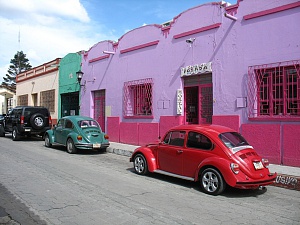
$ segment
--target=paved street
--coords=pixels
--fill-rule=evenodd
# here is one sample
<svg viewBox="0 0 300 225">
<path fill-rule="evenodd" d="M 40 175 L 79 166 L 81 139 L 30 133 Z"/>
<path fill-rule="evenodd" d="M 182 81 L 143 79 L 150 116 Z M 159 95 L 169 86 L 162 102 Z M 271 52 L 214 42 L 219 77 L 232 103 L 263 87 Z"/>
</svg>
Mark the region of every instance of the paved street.
<svg viewBox="0 0 300 225">
<path fill-rule="evenodd" d="M 49 149 L 44 147 L 44 142 L 33 138 L 29 140 L 25 139 L 14 143 L 8 135 L 0 140 L 0 213 L 4 210 L 17 222 L 21 224 L 49 224 L 62 225 L 119 224 L 211 224 L 300 224 L 299 210 L 300 206 L 300 192 L 271 186 L 265 191 L 238 190 L 230 189 L 220 196 L 210 196 L 199 191 L 198 185 L 194 183 L 160 175 L 139 176 L 134 173 L 128 157 L 109 153 L 97 153 L 88 151 L 73 155 L 66 153 L 63 147 Z"/>
</svg>

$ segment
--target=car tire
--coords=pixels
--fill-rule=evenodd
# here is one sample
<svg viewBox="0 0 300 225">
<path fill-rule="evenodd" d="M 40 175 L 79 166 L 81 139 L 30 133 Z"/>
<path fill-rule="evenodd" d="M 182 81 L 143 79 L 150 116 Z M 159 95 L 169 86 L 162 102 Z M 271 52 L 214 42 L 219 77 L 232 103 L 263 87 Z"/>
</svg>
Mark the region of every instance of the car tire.
<svg viewBox="0 0 300 225">
<path fill-rule="evenodd" d="M 20 134 L 18 132 L 17 127 L 13 127 L 12 134 L 12 139 L 13 141 L 17 141 L 20 140 Z"/>
<path fill-rule="evenodd" d="M 44 115 L 40 114 L 41 113 L 37 113 L 33 115 L 32 115 L 30 119 L 31 126 L 35 129 L 40 130 L 44 128 L 46 124 L 46 121 Z"/>
<path fill-rule="evenodd" d="M 3 126 L 0 126 L 0 137 L 5 137 L 5 130 Z"/>
<path fill-rule="evenodd" d="M 137 154 L 134 158 L 133 165 L 134 163 L 134 169 L 136 173 L 140 175 L 144 175 L 148 173 L 148 167 L 147 162 L 145 158 L 142 154 Z"/>
<path fill-rule="evenodd" d="M 77 149 L 72 139 L 73 138 L 68 138 L 66 146 L 67 150 L 68 153 L 71 154 L 75 154 L 77 151 Z"/>
<path fill-rule="evenodd" d="M 218 195 L 222 193 L 225 189 L 226 188 L 226 184 L 221 174 L 216 169 L 212 168 L 207 168 L 201 173 L 200 180 L 200 185 L 203 191 L 208 194 L 214 195 Z"/>
<path fill-rule="evenodd" d="M 52 147 L 52 145 L 50 141 L 50 138 L 48 134 L 46 134 L 45 137 L 45 147 L 49 147 L 48 148 Z"/>
</svg>

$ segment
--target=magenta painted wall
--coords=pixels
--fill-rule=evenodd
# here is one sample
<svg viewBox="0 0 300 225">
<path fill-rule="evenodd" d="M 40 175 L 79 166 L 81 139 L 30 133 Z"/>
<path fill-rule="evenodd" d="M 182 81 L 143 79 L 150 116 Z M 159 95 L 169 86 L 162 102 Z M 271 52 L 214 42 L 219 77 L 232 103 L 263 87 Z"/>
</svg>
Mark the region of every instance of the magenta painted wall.
<svg viewBox="0 0 300 225">
<path fill-rule="evenodd" d="M 240 117 L 235 115 L 228 115 L 224 116 L 220 115 L 214 115 L 212 119 L 212 123 L 215 124 L 216 124 L 229 127 L 237 131 L 238 133 L 240 130 Z"/>
<path fill-rule="evenodd" d="M 283 163 L 284 165 L 295 166 L 300 166 L 300 125 L 286 124 L 288 125 L 283 125 Z"/>
<path fill-rule="evenodd" d="M 176 126 L 183 124 L 184 124 L 184 117 L 182 116 L 161 116 L 159 125 L 160 137 L 163 138 L 163 137 L 168 130 L 173 127 Z"/>
<path fill-rule="evenodd" d="M 281 162 L 280 148 L 281 148 L 280 125 L 266 124 L 263 125 L 259 124 L 243 124 L 241 128 L 242 132 L 241 131 L 242 134 L 261 156 L 267 158 L 271 163 L 280 164 Z"/>
<path fill-rule="evenodd" d="M 121 143 L 125 143 L 134 145 L 138 145 L 139 144 L 138 139 L 139 136 L 138 131 L 138 123 L 127 123 L 121 122 L 120 125 L 120 141 Z"/>
<path fill-rule="evenodd" d="M 107 132 L 106 132 L 109 136 L 109 140 L 113 142 L 120 142 L 120 118 L 118 117 L 108 117 L 107 120 Z"/>
<path fill-rule="evenodd" d="M 184 112 L 177 116 L 176 91 L 184 88 L 184 80 L 180 75 L 181 67 L 210 62 L 212 63 L 213 102 L 213 123 L 225 125 L 237 130 L 241 127 L 242 133 L 246 135 L 259 151 L 275 163 L 289 163 L 296 153 L 277 141 L 282 137 L 294 137 L 294 133 L 289 129 L 278 129 L 278 123 L 300 125 L 299 121 L 286 122 L 265 120 L 254 124 L 248 120 L 248 106 L 237 106 L 237 99 L 246 99 L 248 94 L 248 68 L 252 66 L 300 59 L 300 26 L 295 21 L 300 21 L 300 6 L 298 0 L 275 1 L 271 0 L 242 0 L 236 5 L 226 8 L 215 2 L 197 6 L 174 16 L 171 26 L 167 27 L 157 24 L 146 25 L 127 32 L 115 42 L 111 41 L 100 41 L 83 54 L 82 61 L 82 70 L 84 74 L 82 82 L 87 82 L 81 93 L 81 115 L 94 116 L 93 90 L 105 90 L 106 96 L 105 102 L 107 109 L 106 122 L 107 130 L 112 140 L 133 144 L 138 144 L 143 141 L 143 134 L 139 134 L 138 124 L 145 123 L 159 124 L 159 135 L 163 136 L 167 129 L 174 125 L 184 123 Z M 123 87 L 125 82 L 143 79 L 153 78 L 153 118 L 144 119 L 128 118 L 123 118 Z M 266 11 L 271 13 L 251 19 L 247 19 L 256 13 Z M 236 21 L 223 17 L 226 10 L 236 17 Z M 296 6 L 285 10 L 273 10 L 292 3 Z M 195 38 L 194 44 L 190 45 L 185 41 L 190 38 Z M 298 154 L 294 162 L 300 167 Z M 108 55 L 103 53 L 104 50 L 116 53 Z M 110 117 L 119 117 L 118 122 Z M 276 128 L 273 132 L 270 128 Z"/>
<path fill-rule="evenodd" d="M 144 145 L 150 143 L 154 143 L 160 139 L 158 139 L 159 135 L 159 124 L 157 123 L 139 123 L 138 126 L 138 134 L 139 132 L 138 141 L 138 145 Z"/>
</svg>

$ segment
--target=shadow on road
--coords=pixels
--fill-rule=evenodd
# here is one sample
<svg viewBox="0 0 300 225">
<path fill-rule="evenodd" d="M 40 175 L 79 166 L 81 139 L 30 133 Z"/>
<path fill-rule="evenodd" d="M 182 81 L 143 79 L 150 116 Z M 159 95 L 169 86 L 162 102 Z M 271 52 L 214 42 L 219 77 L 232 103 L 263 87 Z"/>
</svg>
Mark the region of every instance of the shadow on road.
<svg viewBox="0 0 300 225">
<path fill-rule="evenodd" d="M 77 153 L 71 155 L 97 155 L 106 154 L 107 152 L 103 150 L 96 151 L 92 150 L 85 150 L 79 149 L 78 148 Z M 52 145 L 52 147 L 48 148 L 43 145 L 45 149 L 56 151 L 61 151 L 67 153 L 65 154 L 70 154 L 68 153 L 67 152 L 66 147 L 61 145 Z"/>
<path fill-rule="evenodd" d="M 165 182 L 171 183 L 175 185 L 178 185 L 183 187 L 192 189 L 196 190 L 200 192 L 199 194 L 206 194 L 201 191 L 200 185 L 199 182 L 195 182 L 182 179 L 164 175 L 155 173 L 150 173 L 145 176 L 155 179 L 158 179 Z M 225 190 L 221 195 L 222 196 L 229 198 L 239 198 L 252 197 L 256 197 L 260 195 L 265 193 L 267 190 L 267 188 L 257 189 L 238 189 L 227 186 Z M 137 176 L 141 176 L 136 174 L 133 168 L 128 168 L 127 170 L 133 173 Z"/>
<path fill-rule="evenodd" d="M 20 224 L 42 225 L 47 224 L 47 222 L 43 220 L 37 215 L 33 212 L 23 203 L 18 199 L 5 187 L 1 184 L 0 185 L 0 208 L 2 212 L 0 216 L 0 219 L 6 217 L 10 218 L 11 222 L 5 223 L 6 224 L 15 224 L 17 223 L 12 223 L 12 221 L 16 222 Z"/>
<path fill-rule="evenodd" d="M 20 140 L 18 140 L 18 142 L 22 142 L 37 141 L 44 141 L 42 137 L 43 136 L 33 135 L 31 136 L 21 136 Z M 12 139 L 12 135 L 10 134 L 6 134 L 5 137 L 1 137 L 1 138 L 5 138 L 10 139 L 13 141 Z"/>
</svg>

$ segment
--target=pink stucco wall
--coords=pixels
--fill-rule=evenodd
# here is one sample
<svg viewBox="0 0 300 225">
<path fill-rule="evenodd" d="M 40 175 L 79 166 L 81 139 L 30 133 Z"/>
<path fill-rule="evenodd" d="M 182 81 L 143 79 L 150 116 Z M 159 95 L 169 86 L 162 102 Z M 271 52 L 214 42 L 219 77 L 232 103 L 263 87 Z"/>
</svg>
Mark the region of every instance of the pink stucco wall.
<svg viewBox="0 0 300 225">
<path fill-rule="evenodd" d="M 158 138 L 159 134 L 159 124 L 157 123 L 139 123 L 138 128 L 138 134 L 139 132 L 138 141 L 138 145 L 144 145 L 149 143 L 153 143 L 159 140 Z"/>
<path fill-rule="evenodd" d="M 120 140 L 120 118 L 118 117 L 108 117 L 107 120 L 107 132 L 106 132 L 109 136 L 109 140 L 115 142 L 119 142 Z"/>
<path fill-rule="evenodd" d="M 120 117 L 107 117 L 107 126 L 108 134 L 110 138 L 110 141 L 117 142 L 126 143 L 136 145 L 144 145 L 156 141 L 166 133 L 170 128 L 184 123 L 184 116 L 162 116 L 160 119 L 160 123 L 146 123 L 142 122 L 140 123 L 136 123 L 120 122 Z"/>
<path fill-rule="evenodd" d="M 182 116 L 161 116 L 160 118 L 159 129 L 161 138 L 163 138 L 163 137 L 168 130 L 173 127 L 176 126 L 183 124 L 184 124 L 184 117 Z"/>
<path fill-rule="evenodd" d="M 129 123 L 121 122 L 120 125 L 120 141 L 121 143 L 125 143 L 134 145 L 138 145 L 139 144 L 138 141 L 139 134 L 138 133 L 138 123 Z"/>
<path fill-rule="evenodd" d="M 105 90 L 106 95 L 105 104 L 111 108 L 111 115 L 120 119 L 107 119 L 108 133 L 113 141 L 119 141 L 123 143 L 136 144 L 143 143 L 144 135 L 139 133 L 139 123 L 150 123 L 159 124 L 159 135 L 163 136 L 170 127 L 184 123 L 184 110 L 179 117 L 176 112 L 177 107 L 176 94 L 178 89 L 184 89 L 185 81 L 188 77 L 182 78 L 180 72 L 182 67 L 211 62 L 212 66 L 213 108 L 213 123 L 227 126 L 241 132 L 257 150 L 262 156 L 267 157 L 274 163 L 299 164 L 298 144 L 290 143 L 296 137 L 289 126 L 283 127 L 284 121 L 271 121 L 267 118 L 252 124 L 247 115 L 247 106 L 237 106 L 237 98 L 247 98 L 248 92 L 248 67 L 253 66 L 300 59 L 299 30 L 297 24 L 289 21 L 298 21 L 300 14 L 298 0 L 275 1 L 271 0 L 246 0 L 238 1 L 238 5 L 231 7 L 237 20 L 234 21 L 223 16 L 226 9 L 215 3 L 208 3 L 187 10 L 174 17 L 170 27 L 163 27 L 158 24 L 147 25 L 131 30 L 115 41 L 100 41 L 83 54 L 82 67 L 84 77 L 82 82 L 86 81 L 85 89 L 81 94 L 81 114 L 86 115 L 93 115 L 93 102 L 91 92 L 97 90 Z M 153 118 L 123 118 L 124 94 L 123 87 L 126 82 L 138 80 L 153 78 Z M 297 7 L 290 8 L 285 10 L 276 10 L 290 3 L 296 3 Z M 105 50 L 114 52 L 114 54 L 107 55 L 102 52 Z M 195 41 L 190 45 L 185 41 L 191 38 Z M 291 121 L 298 130 L 299 122 Z M 265 16 L 254 17 L 258 13 Z M 153 137 L 157 128 L 153 128 Z M 279 33 L 277 27 L 282 28 Z M 277 37 L 270 41 L 270 37 Z M 207 27 L 215 27 L 208 30 Z"/>
<path fill-rule="evenodd" d="M 280 134 L 280 125 L 272 124 L 243 124 L 241 127 L 241 132 L 242 134 L 261 156 L 267 158 L 271 163 L 280 164 L 280 152 L 281 144 L 280 139 L 281 141 Z"/>
<path fill-rule="evenodd" d="M 212 118 L 212 123 L 214 124 L 223 125 L 221 126 L 226 126 L 235 130 L 238 132 L 239 132 L 240 124 L 240 117 L 237 115 L 214 115 Z"/>
<path fill-rule="evenodd" d="M 300 157 L 299 159 L 300 153 L 300 125 L 286 124 L 288 125 L 283 125 L 283 164 L 286 165 L 292 166 L 296 166 L 300 167 Z"/>
</svg>

